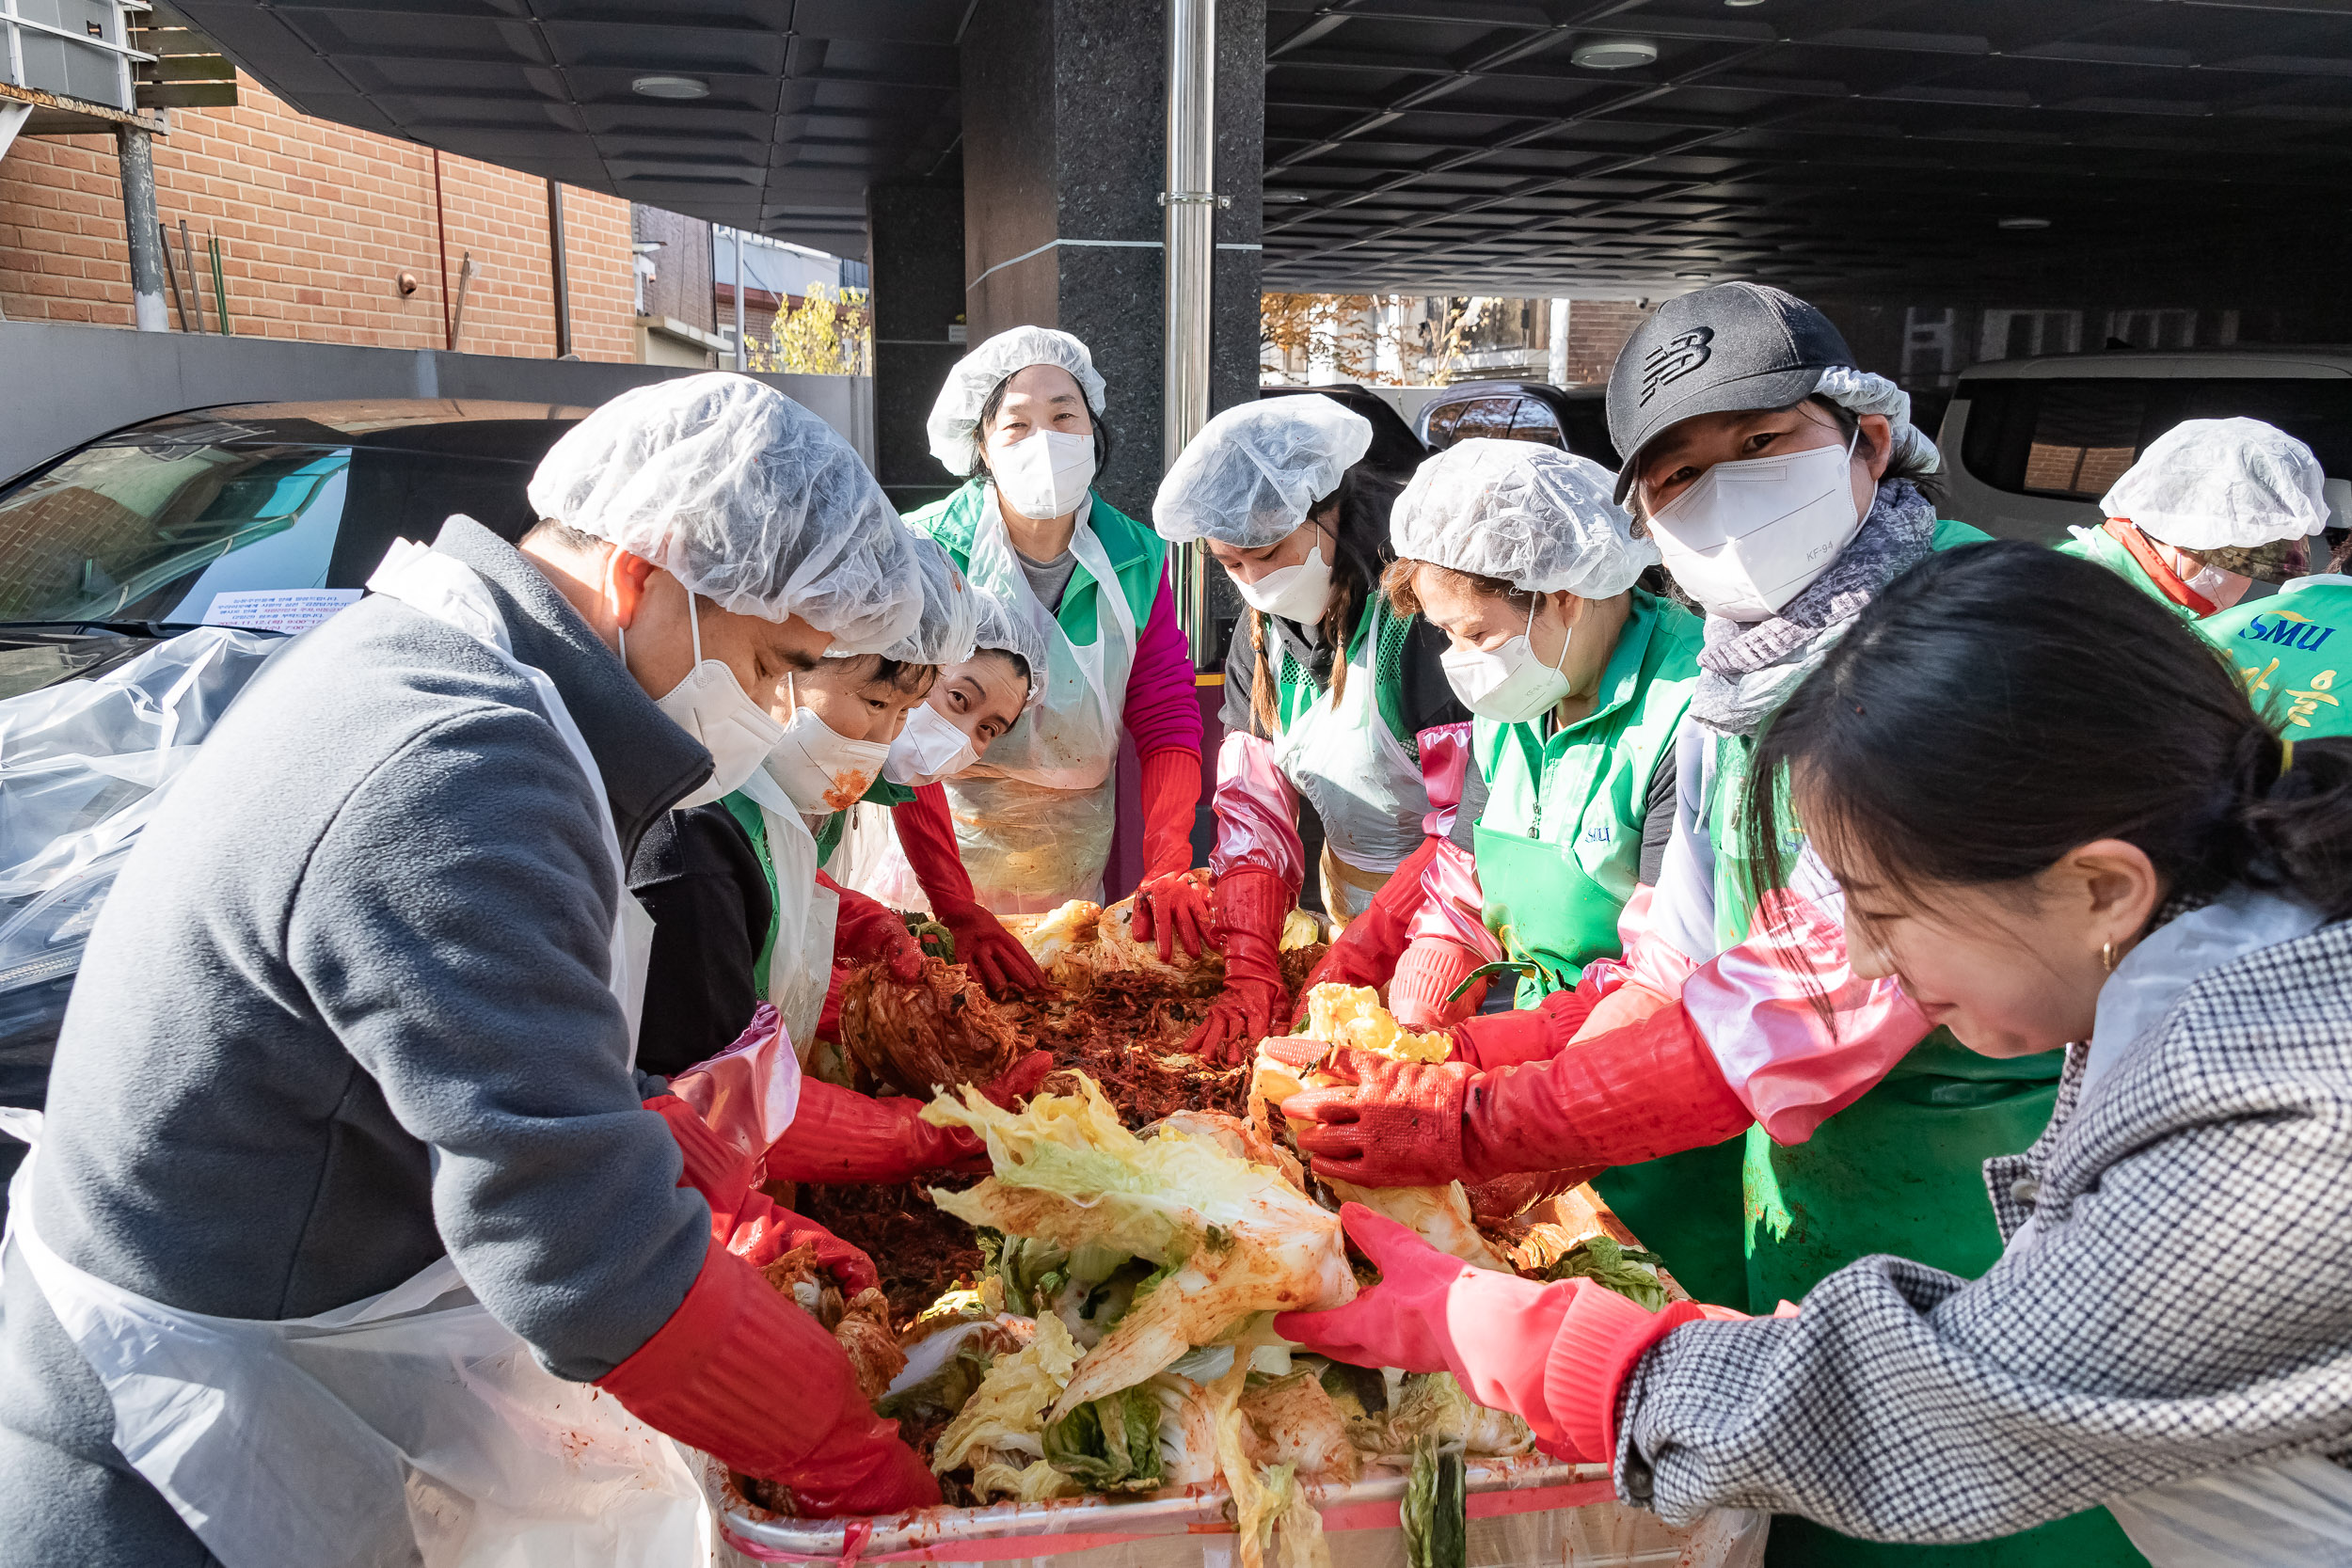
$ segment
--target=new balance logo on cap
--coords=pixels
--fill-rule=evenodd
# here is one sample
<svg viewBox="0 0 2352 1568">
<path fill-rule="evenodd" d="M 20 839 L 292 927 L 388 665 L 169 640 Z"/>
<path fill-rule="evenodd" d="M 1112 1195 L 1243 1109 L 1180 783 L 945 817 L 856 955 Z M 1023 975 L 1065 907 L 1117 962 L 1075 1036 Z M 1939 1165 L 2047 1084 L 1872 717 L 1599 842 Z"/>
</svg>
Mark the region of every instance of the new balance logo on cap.
<svg viewBox="0 0 2352 1568">
<path fill-rule="evenodd" d="M 1699 368 L 1710 356 L 1709 344 L 1714 333 L 1710 327 L 1697 326 L 1677 334 L 1654 346 L 1644 358 L 1640 403 L 1645 405 L 1658 389 Z"/>
</svg>

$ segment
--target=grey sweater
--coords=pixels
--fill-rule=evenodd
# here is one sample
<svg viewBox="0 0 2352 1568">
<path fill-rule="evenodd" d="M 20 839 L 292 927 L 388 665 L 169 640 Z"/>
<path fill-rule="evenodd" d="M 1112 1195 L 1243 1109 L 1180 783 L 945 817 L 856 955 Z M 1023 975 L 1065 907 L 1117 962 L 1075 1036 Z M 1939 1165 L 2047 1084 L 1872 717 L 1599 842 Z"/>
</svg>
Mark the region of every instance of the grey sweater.
<svg viewBox="0 0 2352 1568">
<path fill-rule="evenodd" d="M 130 857 L 92 934 L 60 1037 L 33 1202 L 43 1237 L 72 1264 L 143 1295 L 200 1313 L 269 1320 L 309 1316 L 391 1287 L 447 1251 L 480 1299 L 559 1375 L 585 1380 L 607 1373 L 664 1323 L 696 1276 L 708 1241 L 707 1207 L 677 1183 L 681 1163 L 663 1123 L 642 1111 L 622 1013 L 605 988 L 614 890 L 588 783 L 523 682 L 472 639 L 398 602 L 374 596 L 346 610 L 273 661 L 223 720 Z M 103 1391 L 12 1255 L 0 1302 L 0 1562 L 201 1562 L 203 1549 L 113 1449 Z M 708 755 L 658 709 L 533 565 L 485 529 L 454 517 L 437 541 L 491 584 L 519 659 L 549 675 L 598 761 L 626 856 L 648 822 L 709 773 Z"/>
</svg>

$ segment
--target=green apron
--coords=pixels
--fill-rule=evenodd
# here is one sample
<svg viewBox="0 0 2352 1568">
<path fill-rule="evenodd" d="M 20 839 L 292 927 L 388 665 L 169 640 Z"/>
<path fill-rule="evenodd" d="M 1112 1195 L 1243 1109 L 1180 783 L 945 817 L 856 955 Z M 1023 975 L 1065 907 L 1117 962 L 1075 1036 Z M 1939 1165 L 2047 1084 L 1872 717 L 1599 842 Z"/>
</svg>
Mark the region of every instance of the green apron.
<svg viewBox="0 0 2352 1568">
<path fill-rule="evenodd" d="M 1574 987 L 1588 962 L 1621 956 L 1618 915 L 1637 882 L 1649 783 L 1674 741 L 1696 682 L 1701 633 L 1696 617 L 1637 588 L 1592 715 L 1549 736 L 1540 722 L 1502 725 L 1481 720 L 1474 725 L 1474 750 L 1490 795 L 1473 834 L 1486 923 L 1513 960 L 1532 966 L 1520 982 L 1518 1005 L 1532 1007 L 1551 991 Z M 1661 1254 L 1680 1282 L 1700 1299 L 1738 1301 L 1745 1292 L 1738 1262 L 1741 1219 L 1736 1200 L 1740 1144 L 1733 1141 L 1603 1173 L 1594 1185 L 1645 1245 Z"/>
<path fill-rule="evenodd" d="M 1859 1100 L 1825 1120 L 1804 1143 L 1783 1148 L 1755 1125 L 1746 1132 L 1740 1180 L 1744 1294 L 1750 1312 L 1770 1313 L 1782 1299 L 1797 1300 L 1828 1275 L 1871 1253 L 1893 1254 L 1973 1279 L 1990 1269 L 2003 1249 L 1984 1188 L 1983 1161 L 2024 1150 L 2044 1130 L 2053 1112 L 2062 1052 L 2003 1060 L 1981 1056 L 1937 1029 Z M 1768 1544 L 1767 1563 L 1781 1568 L 2122 1568 L 2145 1562 L 2104 1509 L 2094 1509 L 2000 1540 L 1954 1547 L 1865 1543 L 1799 1517 L 1777 1516 Z M 1743 736 L 1717 739 L 1710 821 L 1716 853 L 1718 937 L 1726 946 L 1745 939 L 1753 900 L 1741 813 L 1754 743 Z M 2072 552 L 2111 566 L 2153 594 L 2153 588 L 2122 546 L 2099 533 Z M 1971 531 L 1940 525 L 1937 548 L 1983 537 Z M 1793 855 L 1803 837 L 1791 831 L 1783 851 Z"/>
<path fill-rule="evenodd" d="M 2163 606 L 2176 617 L 2195 624 L 2199 618 L 2194 610 L 2169 598 L 2123 545 L 2102 528 L 2081 533 L 2056 546 L 2057 551 L 2106 567 Z"/>
<path fill-rule="evenodd" d="M 2342 679 L 2346 662 L 2352 661 L 2352 634 L 2344 649 L 2332 647 L 2333 631 L 2352 627 L 2352 581 L 2332 578 L 2293 579 L 2280 593 L 2220 611 L 2200 623 L 2200 629 L 2220 647 L 2237 672 L 2258 711 L 2292 740 L 2352 734 L 2352 714 L 2345 706 L 2352 684 Z"/>
<path fill-rule="evenodd" d="M 779 932 L 781 908 L 776 872 L 760 807 L 739 791 L 723 798 L 722 804 L 746 833 L 764 874 L 771 901 L 771 913 L 767 933 L 758 949 L 754 965 L 755 995 L 768 997 L 771 958 Z M 815 832 L 818 863 L 821 867 L 837 847 L 849 814 L 837 810 L 824 818 Z M 891 807 L 914 799 L 914 790 L 877 778 L 861 799 L 866 801 Z"/>
</svg>

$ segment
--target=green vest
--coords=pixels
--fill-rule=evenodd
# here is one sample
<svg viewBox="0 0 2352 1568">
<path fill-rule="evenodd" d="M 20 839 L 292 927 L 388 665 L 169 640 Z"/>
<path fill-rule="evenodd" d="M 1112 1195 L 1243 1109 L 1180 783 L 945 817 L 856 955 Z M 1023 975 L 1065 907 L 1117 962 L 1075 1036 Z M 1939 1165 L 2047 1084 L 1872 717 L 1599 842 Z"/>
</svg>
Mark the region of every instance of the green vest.
<svg viewBox="0 0 2352 1568">
<path fill-rule="evenodd" d="M 1702 624 L 1688 611 L 1636 587 L 1626 622 L 1601 677 L 1594 711 L 1566 728 L 1550 731 L 1550 717 L 1509 725 L 1480 718 L 1473 723 L 1473 753 L 1489 793 L 1473 832 L 1486 921 L 1512 959 L 1535 966 L 1520 984 L 1518 1005 L 1531 1007 L 1551 990 L 1574 987 L 1583 966 L 1597 958 L 1620 957 L 1617 916 L 1636 885 L 1652 773 L 1673 742 L 1697 681 Z"/>
<path fill-rule="evenodd" d="M 1931 1033 L 1861 1099 L 1828 1119 L 1803 1145 L 1778 1146 L 1756 1125 L 1747 1134 L 1742 1181 L 1749 1310 L 1769 1313 L 1781 1299 L 1797 1299 L 1827 1275 L 1869 1253 L 1889 1252 L 1968 1276 L 1979 1275 L 1998 1258 L 2002 1245 L 1983 1192 L 1982 1163 L 1993 1156 L 2021 1152 L 2042 1131 L 2054 1107 L 2061 1052 L 2006 1060 L 1979 1055 L 1940 1029 Z M 1747 736 L 1718 736 L 1708 819 L 1716 855 L 1718 939 L 1726 946 L 1746 939 L 1754 908 L 1743 811 L 1755 742 Z M 1937 550 L 1983 540 L 1988 536 L 1963 524 L 1942 521 L 1934 532 Z M 1788 825 L 1783 853 L 1793 854 L 1803 843 L 1792 816 L 1780 816 Z M 2131 568 L 2129 554 L 2101 534 Z"/>
<path fill-rule="evenodd" d="M 771 957 L 780 927 L 780 905 L 776 872 L 760 807 L 739 790 L 723 797 L 721 803 L 747 835 L 765 876 L 771 901 L 771 914 L 766 936 L 760 944 L 753 965 L 755 996 L 767 999 Z M 818 864 L 822 867 L 839 843 L 848 813 L 836 811 L 826 817 L 816 833 Z M 893 806 L 913 799 L 913 790 L 877 779 L 861 800 Z"/>
<path fill-rule="evenodd" d="M 1087 521 L 1100 542 L 1127 601 L 1139 637 L 1155 602 L 1168 547 L 1155 532 L 1115 509 L 1098 494 L 1094 494 Z M 966 568 L 987 491 L 986 482 L 976 479 L 944 499 L 905 515 L 906 524 L 928 534 L 947 550 L 960 568 Z M 1055 617 L 1072 642 L 1083 645 L 1096 641 L 1099 584 L 1083 562 L 1074 569 Z"/>
<path fill-rule="evenodd" d="M 1375 677 L 1375 705 L 1381 721 L 1408 752 L 1413 751 L 1418 737 L 1406 730 L 1400 685 L 1391 677 L 1403 663 L 1417 618 L 1387 613 L 1384 599 L 1358 612 L 1348 645 L 1339 661 L 1362 670 L 1368 668 Z M 1329 682 L 1321 682 L 1293 657 L 1289 644 L 1268 634 L 1268 641 L 1276 646 L 1277 716 L 1285 733 L 1329 689 Z M 1379 641 L 1369 660 L 1365 658 L 1365 643 L 1377 622 Z"/>
<path fill-rule="evenodd" d="M 2280 592 L 2218 612 L 2200 623 L 2200 629 L 2227 655 L 2258 710 L 2289 739 L 2352 735 L 2352 718 L 2345 705 L 2352 683 L 2342 678 L 2352 660 L 2352 629 L 2343 649 L 2331 642 L 2335 630 L 2352 628 L 2352 578 L 2328 576 L 2291 580 Z"/>
<path fill-rule="evenodd" d="M 2054 547 L 2059 552 L 2107 567 L 2165 607 L 2178 618 L 2194 623 L 2198 618 L 2194 610 L 2169 598 L 2126 547 L 2102 528 L 2073 538 Z"/>
</svg>

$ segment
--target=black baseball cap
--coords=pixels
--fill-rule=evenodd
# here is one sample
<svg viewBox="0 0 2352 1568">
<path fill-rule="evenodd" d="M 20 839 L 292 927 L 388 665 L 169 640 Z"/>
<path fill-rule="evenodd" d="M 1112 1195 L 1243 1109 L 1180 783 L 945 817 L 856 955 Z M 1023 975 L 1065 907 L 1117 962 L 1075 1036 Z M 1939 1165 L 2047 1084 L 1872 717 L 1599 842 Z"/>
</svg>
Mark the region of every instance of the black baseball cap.
<svg viewBox="0 0 2352 1568">
<path fill-rule="evenodd" d="M 1813 394 L 1826 370 L 1854 365 L 1852 354 L 1836 327 L 1817 308 L 1778 289 L 1744 281 L 1716 285 L 1666 301 L 1628 341 L 1611 373 L 1606 406 L 1612 442 L 1625 458 L 1615 486 L 1615 500 L 1624 502 L 1643 448 L 1672 424 L 1703 414 L 1784 407 Z"/>
</svg>

